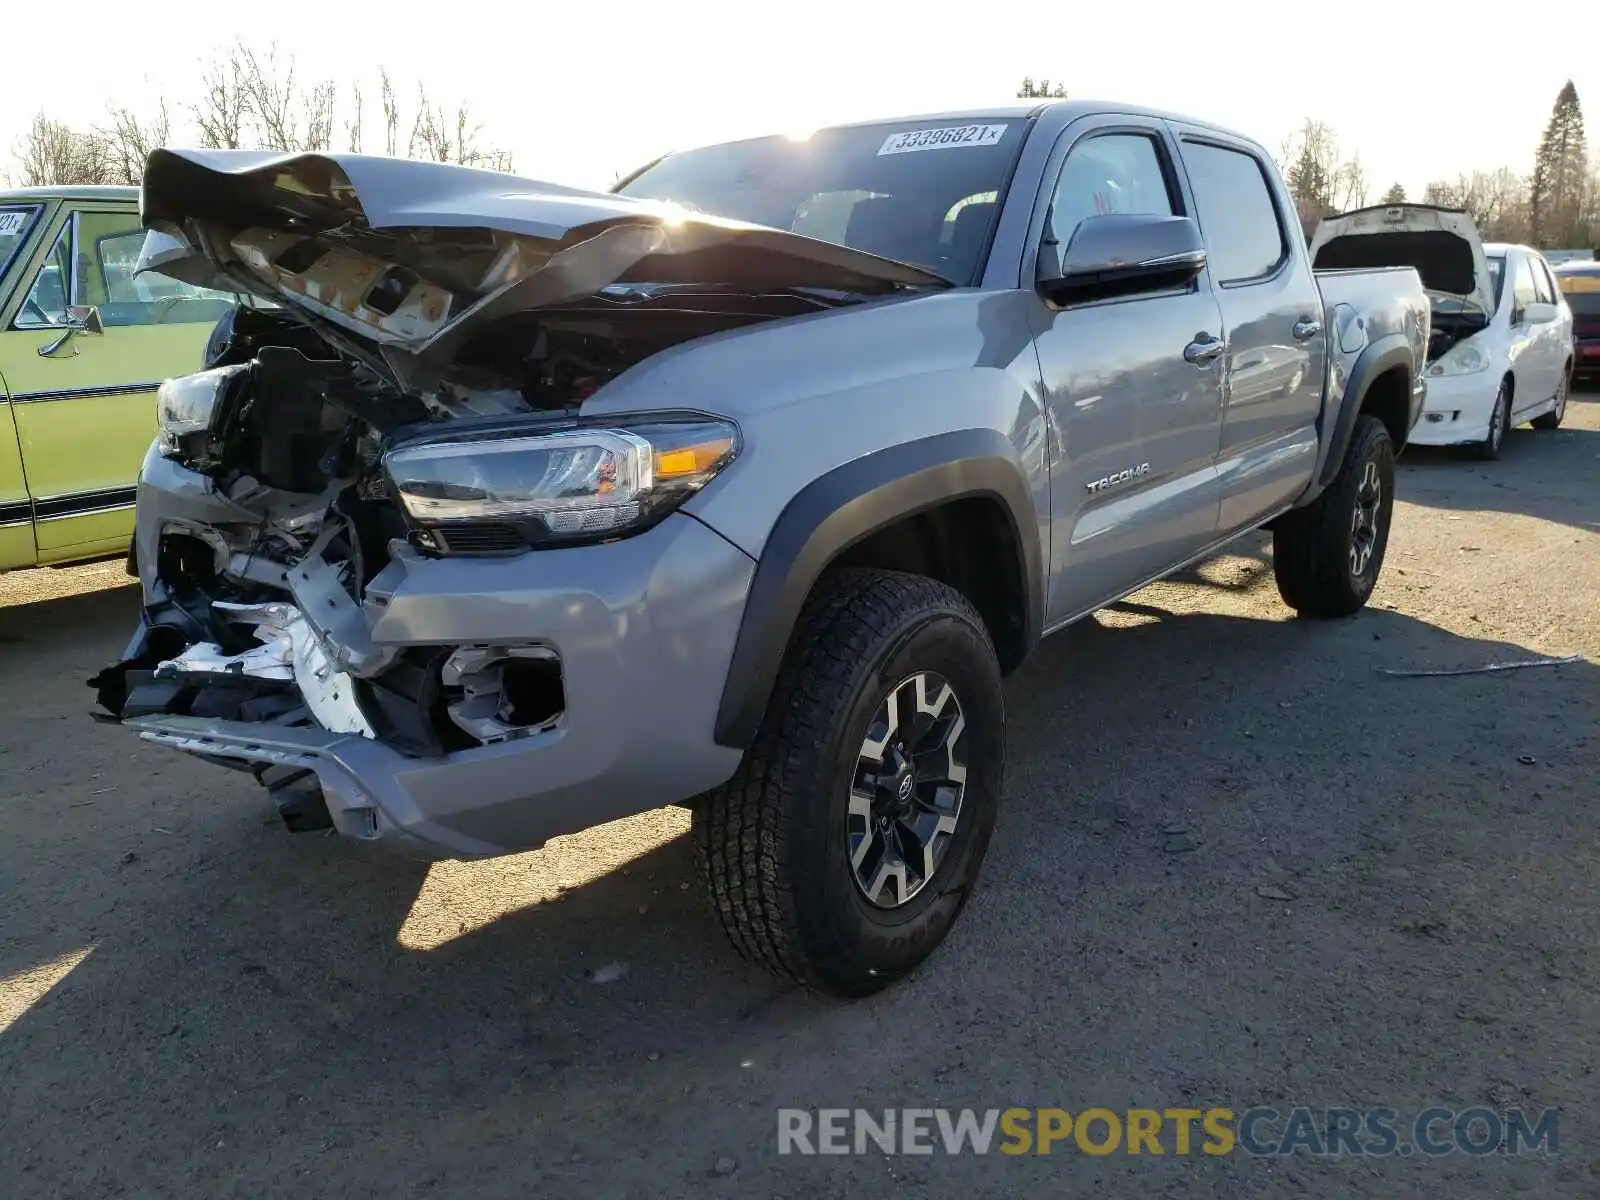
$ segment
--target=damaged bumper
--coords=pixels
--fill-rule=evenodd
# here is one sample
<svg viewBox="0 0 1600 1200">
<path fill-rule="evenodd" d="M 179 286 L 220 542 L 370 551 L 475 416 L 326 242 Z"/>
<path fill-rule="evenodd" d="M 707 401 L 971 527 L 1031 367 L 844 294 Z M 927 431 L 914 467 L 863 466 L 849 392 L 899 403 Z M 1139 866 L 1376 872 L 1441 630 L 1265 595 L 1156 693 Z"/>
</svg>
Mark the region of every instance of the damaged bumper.
<svg viewBox="0 0 1600 1200">
<path fill-rule="evenodd" d="M 127 696 L 123 722 L 144 739 L 255 772 L 261 778 L 315 780 L 321 791 L 312 801 L 340 833 L 433 857 L 479 857 L 535 847 L 555 836 L 692 797 L 731 776 L 740 755 L 713 740 L 716 713 L 754 566 L 751 559 L 693 517 L 676 513 L 642 534 L 605 545 L 543 550 L 505 558 L 455 559 L 400 552 L 371 580 L 359 604 L 340 584 L 333 567 L 312 550 L 286 572 L 294 604 L 213 605 L 215 622 L 256 626 L 256 645 L 231 653 L 187 627 L 160 573 L 162 531 L 193 529 L 195 514 L 224 504 L 204 478 L 166 460 L 149 463 L 139 497 L 139 561 L 146 601 L 145 616 L 119 667 L 102 674 L 100 683 Z M 494 664 L 528 659 L 559 666 L 558 706 L 521 724 L 486 684 Z M 380 696 L 387 678 L 426 670 L 419 707 L 471 746 L 430 752 L 398 734 Z M 219 681 L 248 697 L 230 705 L 196 704 L 192 682 Z"/>
<path fill-rule="evenodd" d="M 1480 442 L 1487 436 L 1500 377 L 1498 372 L 1486 371 L 1462 376 L 1441 376 L 1429 378 L 1426 399 L 1422 415 L 1411 431 L 1410 445 L 1445 446 Z"/>
</svg>

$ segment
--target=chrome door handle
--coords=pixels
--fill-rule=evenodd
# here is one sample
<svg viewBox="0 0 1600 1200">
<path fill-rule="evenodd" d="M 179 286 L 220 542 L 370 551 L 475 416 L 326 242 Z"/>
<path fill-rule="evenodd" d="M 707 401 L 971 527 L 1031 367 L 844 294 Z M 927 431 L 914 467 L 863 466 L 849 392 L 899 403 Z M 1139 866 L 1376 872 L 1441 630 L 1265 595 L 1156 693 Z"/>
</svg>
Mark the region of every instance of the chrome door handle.
<svg viewBox="0 0 1600 1200">
<path fill-rule="evenodd" d="M 1306 318 L 1298 321 L 1294 324 L 1292 331 L 1296 340 L 1305 341 L 1317 336 L 1322 330 L 1322 324 L 1319 320 Z"/>
<path fill-rule="evenodd" d="M 1184 348 L 1183 355 L 1185 361 L 1200 366 L 1207 364 L 1221 355 L 1225 349 L 1225 344 L 1222 340 L 1206 335 L 1198 337 Z"/>
</svg>

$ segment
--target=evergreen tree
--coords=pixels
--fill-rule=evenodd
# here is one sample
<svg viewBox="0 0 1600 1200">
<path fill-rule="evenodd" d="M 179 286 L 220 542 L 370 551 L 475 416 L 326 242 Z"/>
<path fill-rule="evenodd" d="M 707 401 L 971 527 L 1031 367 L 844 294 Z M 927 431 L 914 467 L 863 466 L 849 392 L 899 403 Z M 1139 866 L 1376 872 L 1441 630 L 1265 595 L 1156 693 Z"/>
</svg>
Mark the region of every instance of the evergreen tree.
<svg viewBox="0 0 1600 1200">
<path fill-rule="evenodd" d="M 1559 248 L 1571 245 L 1579 232 L 1587 163 L 1587 148 L 1581 106 L 1573 83 L 1569 79 L 1561 89 L 1537 149 L 1529 197 L 1531 236 L 1534 244 L 1541 248 Z"/>
<path fill-rule="evenodd" d="M 1382 204 L 1387 206 L 1400 205 L 1407 203 L 1406 193 L 1402 184 L 1396 182 L 1386 191 L 1381 200 Z"/>
<path fill-rule="evenodd" d="M 1064 85 L 1051 83 L 1047 78 L 1036 81 L 1031 77 L 1025 77 L 1016 94 L 1017 98 L 1034 99 L 1066 99 L 1067 93 Z"/>
</svg>

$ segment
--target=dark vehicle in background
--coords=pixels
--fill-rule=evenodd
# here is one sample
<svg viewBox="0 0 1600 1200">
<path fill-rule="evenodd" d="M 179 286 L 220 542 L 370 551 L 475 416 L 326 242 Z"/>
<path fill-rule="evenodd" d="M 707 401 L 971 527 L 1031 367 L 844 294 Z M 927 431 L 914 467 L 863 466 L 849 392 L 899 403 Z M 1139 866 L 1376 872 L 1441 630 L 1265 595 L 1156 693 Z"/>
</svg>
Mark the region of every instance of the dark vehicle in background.
<svg viewBox="0 0 1600 1200">
<path fill-rule="evenodd" d="M 1573 325 L 1574 379 L 1592 386 L 1600 383 L 1600 261 L 1574 261 L 1554 265 L 1552 273 L 1572 313 Z"/>
</svg>

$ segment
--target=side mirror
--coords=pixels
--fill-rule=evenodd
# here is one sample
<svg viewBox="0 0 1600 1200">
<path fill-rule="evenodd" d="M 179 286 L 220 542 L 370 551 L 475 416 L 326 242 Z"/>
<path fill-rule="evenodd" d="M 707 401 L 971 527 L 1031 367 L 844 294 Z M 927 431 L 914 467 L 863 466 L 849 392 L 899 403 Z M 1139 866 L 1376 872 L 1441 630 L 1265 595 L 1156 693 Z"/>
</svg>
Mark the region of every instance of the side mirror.
<svg viewBox="0 0 1600 1200">
<path fill-rule="evenodd" d="M 84 332 L 98 334 L 104 332 L 103 321 L 97 307 L 93 305 L 72 305 L 67 308 L 68 325 L 76 332 Z"/>
<path fill-rule="evenodd" d="M 1048 242 L 1041 250 L 1036 271 L 1036 290 L 1054 303 L 1064 305 L 1181 287 L 1193 281 L 1204 268 L 1208 257 L 1196 222 L 1186 217 L 1152 215 L 1106 214 L 1087 218 L 1080 223 L 1064 252 Z"/>
<path fill-rule="evenodd" d="M 1526 306 L 1523 312 L 1524 323 L 1531 325 L 1538 325 L 1552 322 L 1556 319 L 1559 310 L 1555 304 L 1544 302 L 1532 302 Z"/>
<path fill-rule="evenodd" d="M 58 337 L 45 345 L 39 347 L 37 352 L 40 357 L 50 357 L 61 348 L 77 333 L 103 334 L 104 324 L 97 307 L 92 305 L 70 305 L 66 311 L 66 323 Z M 78 352 L 75 347 L 74 355 Z"/>
</svg>

